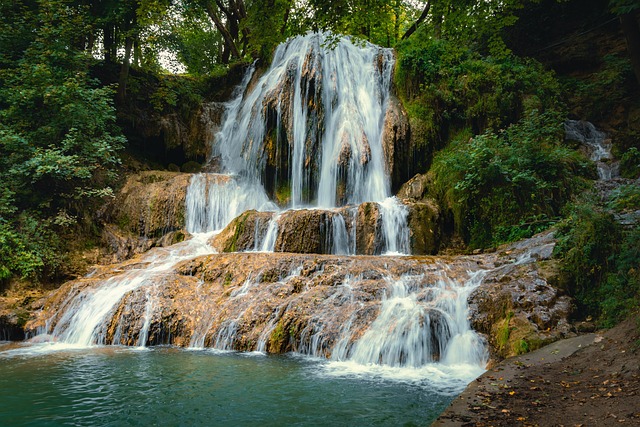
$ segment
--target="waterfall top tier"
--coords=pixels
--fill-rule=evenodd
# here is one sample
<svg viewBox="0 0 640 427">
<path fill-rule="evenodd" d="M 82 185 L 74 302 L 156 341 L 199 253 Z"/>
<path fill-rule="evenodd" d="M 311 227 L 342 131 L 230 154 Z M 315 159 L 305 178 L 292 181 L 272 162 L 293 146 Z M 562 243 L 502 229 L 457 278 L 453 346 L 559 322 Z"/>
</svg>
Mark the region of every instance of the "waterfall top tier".
<svg viewBox="0 0 640 427">
<path fill-rule="evenodd" d="M 212 154 L 219 159 L 226 172 L 234 173 L 263 184 L 267 193 L 280 203 L 291 207 L 314 206 L 327 208 L 370 201 L 381 201 L 390 195 L 390 186 L 385 164 L 382 135 L 394 59 L 391 50 L 367 43 L 354 44 L 349 38 L 340 38 L 334 46 L 335 36 L 327 33 L 313 33 L 291 39 L 277 48 L 271 66 L 256 82 L 253 78 L 254 68 L 249 70 L 235 98 L 229 102 L 222 126 L 215 139 Z"/>
</svg>

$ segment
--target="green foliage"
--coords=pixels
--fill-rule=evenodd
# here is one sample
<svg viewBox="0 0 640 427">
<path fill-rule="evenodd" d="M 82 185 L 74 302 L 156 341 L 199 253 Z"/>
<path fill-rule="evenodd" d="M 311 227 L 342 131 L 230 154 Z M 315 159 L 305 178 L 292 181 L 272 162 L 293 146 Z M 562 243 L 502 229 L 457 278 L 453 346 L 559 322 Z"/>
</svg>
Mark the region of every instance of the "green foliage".
<svg viewBox="0 0 640 427">
<path fill-rule="evenodd" d="M 97 82 L 89 77 L 88 70 L 93 59 L 78 46 L 88 25 L 86 8 L 65 0 L 41 0 L 31 5 L 30 13 L 20 18 L 32 28 L 28 43 L 11 44 L 11 61 L 4 61 L 0 70 L 0 224 L 2 230 L 1 257 L 3 278 L 11 274 L 32 278 L 41 278 L 55 273 L 59 264 L 59 245 L 56 233 L 74 225 L 76 221 L 95 200 L 113 194 L 108 184 L 114 177 L 114 169 L 119 163 L 118 151 L 125 142 L 115 124 L 115 112 L 112 101 L 113 91 L 108 87 L 98 87 Z M 12 11 L 17 14 L 27 6 L 17 7 Z"/>
<path fill-rule="evenodd" d="M 39 219 L 27 214 L 21 214 L 13 224 L 0 218 L 0 283 L 10 279 L 13 275 L 17 275 L 24 279 L 39 280 L 46 274 L 53 275 L 63 259 L 58 249 L 60 243 L 56 236 L 46 224 L 41 224 Z"/>
<path fill-rule="evenodd" d="M 640 150 L 635 147 L 630 147 L 627 151 L 623 153 L 620 159 L 620 173 L 622 177 L 633 179 L 640 177 Z"/>
<path fill-rule="evenodd" d="M 196 107 L 200 105 L 203 99 L 201 93 L 201 80 L 184 76 L 161 75 L 157 86 L 153 92 L 149 95 L 149 100 L 155 110 L 159 112 L 178 111 L 183 119 L 188 120 L 190 114 Z"/>
<path fill-rule="evenodd" d="M 640 209 L 640 186 L 633 184 L 627 184 L 619 187 L 615 190 L 611 194 L 607 204 L 608 208 L 614 211 L 619 212 L 626 210 L 635 210 Z"/>
<path fill-rule="evenodd" d="M 435 178 L 432 193 L 452 213 L 457 231 L 472 247 L 486 247 L 517 238 L 526 237 L 546 226 L 559 215 L 561 209 L 581 183 L 577 176 L 588 174 L 589 163 L 577 153 L 563 146 L 562 122 L 558 114 L 549 112 L 541 114 L 534 110 L 529 115 L 519 122 L 498 133 L 489 132 L 468 140 L 457 140 L 436 155 L 432 169 Z"/>
<path fill-rule="evenodd" d="M 601 326 L 610 327 L 634 311 L 640 302 L 640 228 L 625 229 L 615 219 L 611 211 L 607 211 L 588 200 L 572 205 L 568 217 L 559 225 L 559 239 L 555 254 L 562 259 L 563 279 L 570 295 L 574 296 L 578 308 L 577 317 L 584 317 L 591 315 L 598 318 Z M 637 189 L 627 187 L 620 190 L 608 203 L 615 210 L 631 206 L 635 209 L 640 208 Z"/>
<path fill-rule="evenodd" d="M 412 127 L 416 127 L 424 138 L 420 143 L 424 146 L 442 147 L 451 136 L 463 129 L 469 129 L 472 136 L 490 130 L 496 132 L 519 120 L 534 109 L 542 112 L 552 109 L 562 108 L 560 100 L 560 86 L 553 74 L 547 71 L 536 61 L 509 56 L 500 59 L 480 57 L 469 49 L 443 40 L 434 40 L 419 34 L 398 46 L 398 64 L 396 78 L 412 121 Z"/>
<path fill-rule="evenodd" d="M 634 80 L 633 69 L 628 58 L 611 54 L 604 57 L 602 65 L 598 71 L 585 78 L 575 78 L 571 77 L 563 79 L 563 89 L 569 96 L 572 109 L 581 117 L 587 120 L 594 121 L 600 120 L 606 117 L 629 96 Z"/>
</svg>

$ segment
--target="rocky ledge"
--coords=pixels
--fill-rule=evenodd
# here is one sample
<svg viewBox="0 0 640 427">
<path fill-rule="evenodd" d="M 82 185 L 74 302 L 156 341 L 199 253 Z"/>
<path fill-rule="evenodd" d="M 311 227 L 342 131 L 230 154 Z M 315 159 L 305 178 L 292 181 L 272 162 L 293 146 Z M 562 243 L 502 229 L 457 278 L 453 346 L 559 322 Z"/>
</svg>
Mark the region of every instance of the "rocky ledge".
<svg viewBox="0 0 640 427">
<path fill-rule="evenodd" d="M 170 270 L 153 275 L 141 286 L 132 289 L 112 308 L 107 320 L 100 328 L 104 342 L 131 345 L 171 344 L 181 346 L 210 346 L 240 350 L 259 350 L 275 353 L 298 351 L 327 356 L 344 334 L 344 325 L 351 325 L 349 341 L 357 340 L 378 316 L 382 297 L 387 292 L 390 282 L 409 276 L 418 301 L 424 302 L 433 330 L 437 329 L 440 321 L 436 310 L 430 311 L 429 306 L 437 292 L 448 292 L 448 280 L 463 284 L 473 274 L 484 274 L 483 282 L 469 297 L 469 316 L 473 328 L 486 337 L 493 360 L 529 351 L 554 340 L 573 335 L 568 321 L 571 305 L 569 298 L 561 295 L 549 282 L 554 261 L 549 260 L 554 244 L 552 233 L 546 233 L 491 253 L 456 257 L 380 257 L 277 253 L 234 253 L 203 256 L 179 263 Z M 43 332 L 46 322 L 51 327 L 68 320 L 63 315 L 77 295 L 88 289 L 93 289 L 126 273 L 134 275 L 143 270 L 162 248 L 155 248 L 148 253 L 119 264 L 98 267 L 90 276 L 69 282 L 31 306 L 35 310 L 26 326 L 28 336 Z M 437 359 L 440 354 L 436 351 L 430 357 Z M 445 283 L 439 289 L 435 283 Z"/>
</svg>

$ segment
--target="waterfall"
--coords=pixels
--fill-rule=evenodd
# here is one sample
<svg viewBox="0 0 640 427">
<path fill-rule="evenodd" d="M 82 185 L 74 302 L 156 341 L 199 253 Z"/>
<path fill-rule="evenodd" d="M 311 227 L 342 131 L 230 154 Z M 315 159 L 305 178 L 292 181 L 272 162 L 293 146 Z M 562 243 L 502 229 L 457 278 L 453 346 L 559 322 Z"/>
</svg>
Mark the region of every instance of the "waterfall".
<svg viewBox="0 0 640 427">
<path fill-rule="evenodd" d="M 411 369 L 433 364 L 484 366 L 486 358 L 483 341 L 469 328 L 467 298 L 483 277 L 479 272 L 463 283 L 447 278 L 445 266 L 427 267 L 423 261 L 375 257 L 356 257 L 358 216 L 362 213 L 373 229 L 371 246 L 388 254 L 409 254 L 408 208 L 391 195 L 382 145 L 382 132 L 393 65 L 393 51 L 366 43 L 356 44 L 343 37 L 332 49 L 325 48 L 330 34 L 310 34 L 294 38 L 277 48 L 271 67 L 258 79 L 252 65 L 229 103 L 211 155 L 219 159 L 225 174 L 204 173 L 192 175 L 186 194 L 185 226 L 193 238 L 167 248 L 154 248 L 130 264 L 123 264 L 110 278 L 78 282 L 42 331 L 72 345 L 121 344 L 141 346 L 161 342 L 173 343 L 170 337 L 162 341 L 158 336 L 165 323 L 179 322 L 166 330 L 184 334 L 178 345 L 268 351 L 288 350 L 312 356 L 328 356 L 333 360 Z M 319 219 L 321 233 L 300 233 L 292 238 L 314 238 L 323 251 L 337 256 L 303 257 L 296 261 L 295 255 L 281 255 L 249 254 L 215 255 L 226 262 L 223 272 L 214 272 L 216 265 L 198 270 L 191 258 L 215 253 L 207 241 L 246 210 L 274 211 L 267 225 L 265 214 L 254 224 L 252 249 L 256 252 L 273 252 L 281 229 L 290 217 L 272 201 L 278 191 L 288 196 L 288 212 L 304 207 Z M 360 212 L 359 203 L 372 202 Z"/>
<path fill-rule="evenodd" d="M 62 307 L 62 311 L 53 328 L 48 321 L 45 329 L 38 332 L 45 334 L 51 333 L 60 342 L 82 346 L 105 344 L 105 337 L 118 305 L 126 295 L 140 288 L 146 288 L 143 322 L 140 326 L 139 338 L 135 343 L 143 347 L 146 343 L 151 317 L 154 310 L 153 298 L 148 289 L 153 287 L 174 265 L 181 261 L 212 253 L 212 248 L 205 242 L 210 234 L 203 234 L 190 240 L 165 248 L 155 248 L 146 253 L 139 263 L 140 267 L 116 274 L 105 280 L 100 281 L 94 288 L 90 287 L 70 293 Z M 121 332 L 121 325 L 117 324 L 115 339 L 127 341 Z"/>
<path fill-rule="evenodd" d="M 255 78 L 255 67 L 251 66 L 227 107 L 221 128 L 212 144 L 213 156 L 219 158 L 223 169 L 252 183 L 260 197 L 269 194 L 287 194 L 289 208 L 312 207 L 327 209 L 366 202 L 379 202 L 381 207 L 384 244 L 387 253 L 404 254 L 410 253 L 405 209 L 396 199 L 390 200 L 390 181 L 386 171 L 382 137 L 394 62 L 393 51 L 366 42 L 354 44 L 349 38 L 342 38 L 331 48 L 327 47 L 334 38 L 330 33 L 310 33 L 289 40 L 277 48 L 271 65 L 259 78 Z M 354 254 L 355 239 L 345 239 L 346 226 L 337 219 L 328 227 L 330 239 L 340 239 L 325 245 L 331 254 Z M 274 224 L 270 224 L 269 232 L 278 232 Z M 269 250 L 270 246 L 261 245 L 260 250 Z"/>
<path fill-rule="evenodd" d="M 618 176 L 619 163 L 613 161 L 613 157 L 611 152 L 612 146 L 611 141 L 604 132 L 598 130 L 592 123 L 586 121 L 568 120 L 564 124 L 565 134 L 567 139 L 578 141 L 582 143 L 587 149 L 591 160 L 595 162 L 600 180 L 610 180 Z"/>
<path fill-rule="evenodd" d="M 244 87 L 237 91 L 237 98 L 230 102 L 223 126 L 216 137 L 212 152 L 220 156 L 224 167 L 228 172 L 240 174 L 265 183 L 265 175 L 274 168 L 275 182 L 268 183 L 274 188 L 289 187 L 291 207 L 313 204 L 320 207 L 329 208 L 339 205 L 383 200 L 390 194 L 389 181 L 384 168 L 384 155 L 382 147 L 382 133 L 394 60 L 391 50 L 367 43 L 355 45 L 347 38 L 343 38 L 332 48 L 325 48 L 331 35 L 324 33 L 313 33 L 291 39 L 277 48 L 271 66 L 249 90 L 248 86 L 254 71 L 252 67 L 243 81 Z M 288 165 L 284 171 L 267 159 L 269 151 L 278 153 Z"/>
<path fill-rule="evenodd" d="M 461 285 L 443 275 L 439 280 L 429 286 L 425 286 L 424 277 L 407 275 L 395 280 L 390 281 L 382 298 L 379 315 L 362 336 L 351 346 L 347 345 L 352 332 L 348 329 L 332 353 L 332 359 L 340 361 L 349 360 L 362 365 L 380 364 L 392 367 L 405 367 L 416 368 L 439 361 L 449 365 L 462 364 L 477 366 L 483 366 L 489 358 L 481 338 L 469 327 L 467 297 L 481 282 L 484 272 L 478 272 L 471 275 L 470 279 Z"/>
<path fill-rule="evenodd" d="M 197 174 L 192 177 L 187 191 L 185 215 L 186 229 L 192 233 L 209 232 L 222 229 L 233 219 L 244 212 L 251 209 L 262 210 L 276 210 L 277 206 L 269 200 L 264 190 L 260 185 L 243 180 L 237 181 L 235 177 L 215 174 Z"/>
</svg>

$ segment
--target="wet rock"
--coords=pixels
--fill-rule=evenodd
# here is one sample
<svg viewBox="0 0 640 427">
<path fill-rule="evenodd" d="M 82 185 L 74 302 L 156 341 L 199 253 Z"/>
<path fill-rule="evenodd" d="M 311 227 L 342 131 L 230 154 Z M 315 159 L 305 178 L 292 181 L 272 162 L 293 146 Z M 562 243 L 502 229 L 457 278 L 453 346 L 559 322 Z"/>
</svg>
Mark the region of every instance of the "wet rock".
<svg viewBox="0 0 640 427">
<path fill-rule="evenodd" d="M 186 192 L 192 175 L 188 174 L 160 171 L 144 171 L 130 176 L 113 201 L 107 205 L 101 216 L 103 222 L 117 225 L 122 230 L 144 238 L 157 238 L 169 232 L 182 229 L 184 225 Z"/>
<path fill-rule="evenodd" d="M 376 255 L 382 252 L 383 246 L 381 224 L 382 219 L 379 207 L 377 203 L 369 202 L 365 202 L 358 206 L 356 217 L 356 253 L 364 255 Z"/>
<path fill-rule="evenodd" d="M 432 176 L 429 174 L 416 174 L 415 176 L 405 183 L 401 187 L 396 196 L 401 199 L 408 199 L 416 201 L 420 201 L 426 197 L 428 193 L 428 189 L 432 182 Z"/>
<path fill-rule="evenodd" d="M 552 233 L 544 233 L 534 237 L 500 249 L 501 257 L 508 257 L 510 262 L 502 264 L 488 272 L 481 286 L 472 293 L 469 300 L 472 325 L 476 330 L 486 335 L 493 350 L 493 356 L 499 359 L 534 350 L 544 345 L 570 335 L 571 329 L 568 319 L 572 309 L 571 299 L 564 295 L 547 281 L 545 277 L 554 276 L 550 271 L 554 264 L 545 263 L 544 272 L 538 267 L 538 262 L 550 258 L 554 243 Z"/>
<path fill-rule="evenodd" d="M 407 221 L 410 232 L 410 242 L 411 254 L 416 255 L 432 255 L 437 254 L 440 246 L 442 223 L 437 205 L 433 200 L 427 200 L 423 202 L 403 202 L 407 207 L 409 211 Z"/>
<path fill-rule="evenodd" d="M 226 227 L 220 233 L 213 237 L 210 243 L 218 252 L 237 252 L 256 249 L 260 249 L 261 238 L 265 235 L 270 221 L 275 214 L 272 212 L 260 212 L 253 210 L 245 212 L 236 218 Z"/>
<path fill-rule="evenodd" d="M 129 259 L 135 255 L 143 253 L 154 247 L 167 247 L 191 238 L 190 234 L 184 230 L 180 230 L 172 231 L 156 238 L 142 237 L 133 234 L 122 230 L 111 224 L 104 224 L 101 238 L 103 243 L 108 249 L 108 254 L 102 255 L 101 263 L 114 263 L 123 261 Z"/>
<path fill-rule="evenodd" d="M 395 95 L 390 95 L 387 110 L 385 116 L 382 140 L 382 144 L 386 161 L 387 172 L 391 178 L 393 188 L 399 187 L 403 181 L 409 161 L 410 153 L 409 147 L 410 137 L 410 129 L 408 115 L 401 102 Z"/>
<path fill-rule="evenodd" d="M 331 211 L 319 210 L 304 210 L 298 210 L 288 211 L 282 214 L 278 221 L 278 226 L 279 230 L 275 245 L 275 251 L 280 252 L 307 253 L 314 253 L 319 254 L 331 252 L 330 243 L 331 234 L 329 229 L 332 218 L 336 213 Z"/>
</svg>

